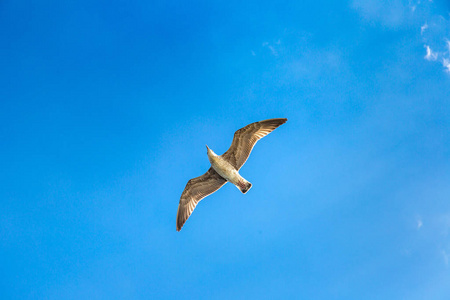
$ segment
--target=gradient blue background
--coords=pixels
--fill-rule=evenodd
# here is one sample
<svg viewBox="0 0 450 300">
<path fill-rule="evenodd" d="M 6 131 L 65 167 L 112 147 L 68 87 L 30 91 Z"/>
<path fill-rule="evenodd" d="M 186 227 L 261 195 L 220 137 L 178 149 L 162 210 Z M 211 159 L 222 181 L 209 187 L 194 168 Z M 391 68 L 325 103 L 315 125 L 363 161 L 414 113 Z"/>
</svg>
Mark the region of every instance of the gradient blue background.
<svg viewBox="0 0 450 300">
<path fill-rule="evenodd" d="M 377 1 L 373 0 L 325 1 L 25 1 L 0 1 L 0 295 L 2 299 L 427 299 L 450 299 L 450 42 L 449 3 L 443 0 Z M 234 131 L 254 121 L 284 116 L 290 120 L 259 143 L 241 172 L 254 186 L 245 196 L 229 184 L 200 204 L 179 234 L 174 228 L 179 197 L 188 179 L 203 174 L 208 168 L 205 143 L 220 155 L 229 147 Z"/>
</svg>

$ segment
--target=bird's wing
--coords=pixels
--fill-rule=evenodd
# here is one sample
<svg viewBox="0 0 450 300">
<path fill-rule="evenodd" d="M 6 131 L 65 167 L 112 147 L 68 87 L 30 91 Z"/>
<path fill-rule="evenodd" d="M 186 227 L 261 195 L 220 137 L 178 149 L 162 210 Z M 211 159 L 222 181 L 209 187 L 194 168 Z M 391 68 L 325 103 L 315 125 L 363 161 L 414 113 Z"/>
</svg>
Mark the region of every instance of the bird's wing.
<svg viewBox="0 0 450 300">
<path fill-rule="evenodd" d="M 222 177 L 211 167 L 206 173 L 198 177 L 189 180 L 181 196 L 177 213 L 177 218 L 176 225 L 177 231 L 180 231 L 182 227 L 193 211 L 200 200 L 213 193 L 223 186 L 227 181 L 227 180 Z"/>
<path fill-rule="evenodd" d="M 242 167 L 248 158 L 253 148 L 257 141 L 271 132 L 278 127 L 286 122 L 288 120 L 285 118 L 278 118 L 274 119 L 270 119 L 258 122 L 252 123 L 236 131 L 231 145 L 229 149 L 221 156 L 234 166 L 238 170 Z"/>
</svg>

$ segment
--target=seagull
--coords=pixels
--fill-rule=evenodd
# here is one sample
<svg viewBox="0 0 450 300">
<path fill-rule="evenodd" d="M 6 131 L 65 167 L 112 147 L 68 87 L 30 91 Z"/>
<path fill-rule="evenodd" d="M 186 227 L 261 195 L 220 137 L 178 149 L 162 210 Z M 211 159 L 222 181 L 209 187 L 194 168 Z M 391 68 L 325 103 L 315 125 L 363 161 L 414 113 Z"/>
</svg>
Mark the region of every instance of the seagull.
<svg viewBox="0 0 450 300">
<path fill-rule="evenodd" d="M 199 202 L 204 198 L 220 189 L 225 183 L 230 182 L 236 186 L 244 195 L 252 187 L 251 183 L 242 177 L 239 173 L 239 169 L 244 165 L 257 141 L 267 135 L 278 127 L 286 122 L 287 118 L 275 118 L 252 123 L 236 131 L 231 146 L 225 153 L 220 156 L 216 154 L 206 145 L 208 158 L 211 164 L 209 170 L 204 174 L 188 181 L 184 190 L 181 195 L 177 213 L 176 228 L 179 232 Z"/>
</svg>

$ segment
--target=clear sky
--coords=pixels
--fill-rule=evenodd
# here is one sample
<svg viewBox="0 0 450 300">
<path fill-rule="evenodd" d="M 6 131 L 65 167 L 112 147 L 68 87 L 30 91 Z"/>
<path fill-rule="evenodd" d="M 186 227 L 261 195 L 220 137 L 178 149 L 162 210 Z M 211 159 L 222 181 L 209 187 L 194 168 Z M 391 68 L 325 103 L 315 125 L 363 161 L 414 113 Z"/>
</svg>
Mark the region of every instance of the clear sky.
<svg viewBox="0 0 450 300">
<path fill-rule="evenodd" d="M 444 0 L 254 1 L 19 1 L 0 1 L 0 299 L 413 299 L 450 299 L 450 3 Z M 209 169 L 205 143 L 219 154 L 228 150 L 234 131 L 254 121 L 286 116 L 288 122 L 260 141 L 240 173 L 254 185 L 245 196 L 229 183 L 199 204 L 181 232 L 176 232 L 175 221 L 179 198 L 187 181 Z"/>
</svg>

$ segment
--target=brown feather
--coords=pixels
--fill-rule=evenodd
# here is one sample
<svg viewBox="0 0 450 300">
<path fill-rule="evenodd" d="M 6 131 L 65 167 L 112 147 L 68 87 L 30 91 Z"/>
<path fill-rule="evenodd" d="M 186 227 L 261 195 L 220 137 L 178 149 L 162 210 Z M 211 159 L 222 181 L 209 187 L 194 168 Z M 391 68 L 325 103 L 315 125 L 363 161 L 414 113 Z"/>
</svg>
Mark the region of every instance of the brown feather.
<svg viewBox="0 0 450 300">
<path fill-rule="evenodd" d="M 223 178 L 211 167 L 206 173 L 198 177 L 189 180 L 180 198 L 177 214 L 177 221 L 176 223 L 177 231 L 180 231 L 182 227 L 193 211 L 198 203 L 205 197 L 213 193 L 223 186 L 227 181 Z"/>
<path fill-rule="evenodd" d="M 242 167 L 248 158 L 253 148 L 257 141 L 268 134 L 287 121 L 287 118 L 277 118 L 275 119 L 270 119 L 258 122 L 252 123 L 236 131 L 231 146 L 222 156 L 225 159 L 229 162 L 238 170 Z"/>
</svg>

